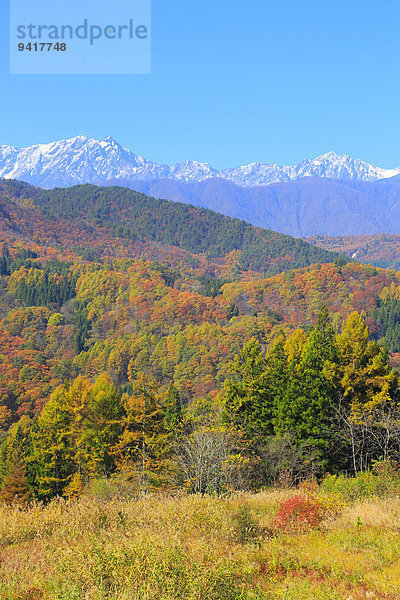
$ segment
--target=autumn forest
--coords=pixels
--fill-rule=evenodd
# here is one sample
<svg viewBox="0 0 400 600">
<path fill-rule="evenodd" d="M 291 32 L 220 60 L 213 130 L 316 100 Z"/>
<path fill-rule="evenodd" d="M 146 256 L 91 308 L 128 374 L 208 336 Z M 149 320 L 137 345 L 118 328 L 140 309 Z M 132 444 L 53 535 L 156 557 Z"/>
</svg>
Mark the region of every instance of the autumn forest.
<svg viewBox="0 0 400 600">
<path fill-rule="evenodd" d="M 231 490 L 256 490 L 286 479 L 294 483 L 310 477 L 321 479 L 326 472 L 356 474 L 371 468 L 378 460 L 398 459 L 400 447 L 400 395 L 397 369 L 400 365 L 400 272 L 351 261 L 348 257 L 202 209 L 152 198 L 121 188 L 98 188 L 90 185 L 47 191 L 18 182 L 0 181 L 0 355 L 0 498 L 48 501 L 55 497 L 76 498 L 91 486 L 125 485 L 138 491 L 184 489 L 195 492 L 219 494 Z"/>
</svg>

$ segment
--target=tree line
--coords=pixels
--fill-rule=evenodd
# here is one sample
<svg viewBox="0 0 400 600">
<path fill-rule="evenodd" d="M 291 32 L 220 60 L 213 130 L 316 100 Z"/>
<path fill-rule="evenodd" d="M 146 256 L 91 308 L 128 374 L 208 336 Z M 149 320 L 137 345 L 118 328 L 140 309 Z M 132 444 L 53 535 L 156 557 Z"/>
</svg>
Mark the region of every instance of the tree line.
<svg viewBox="0 0 400 600">
<path fill-rule="evenodd" d="M 288 337 L 278 336 L 271 350 L 265 354 L 260 343 L 254 338 L 247 342 L 232 366 L 233 377 L 226 382 L 227 399 L 226 404 L 228 414 L 237 427 L 243 430 L 249 443 L 262 454 L 274 437 L 288 435 L 297 448 L 307 445 L 312 452 L 319 471 L 356 473 L 370 467 L 374 460 L 399 459 L 400 443 L 400 399 L 397 373 L 390 368 L 388 351 L 371 339 L 364 319 L 357 311 L 350 314 L 339 334 L 335 334 L 326 307 L 322 307 L 316 326 L 307 334 L 302 330 L 296 330 Z"/>
<path fill-rule="evenodd" d="M 225 392 L 218 401 L 205 400 L 186 405 L 172 384 L 165 390 L 143 374 L 132 375 L 129 386 L 123 393 L 106 373 L 93 381 L 81 376 L 54 391 L 41 412 L 32 418 L 27 416 L 11 427 L 0 449 L 1 498 L 16 492 L 47 501 L 58 494 L 73 498 L 95 481 L 125 479 L 139 492 L 181 486 L 195 492 L 216 492 L 267 485 L 286 475 L 293 481 L 313 475 L 321 478 L 325 473 L 357 473 L 371 467 L 376 460 L 399 460 L 400 442 L 400 415 L 398 375 L 390 368 L 387 351 L 369 337 L 368 327 L 360 314 L 352 312 L 339 334 L 335 334 L 326 307 L 322 307 L 315 327 L 307 331 L 297 329 L 288 336 L 279 335 L 269 350 L 254 338 L 245 343 L 241 352 L 230 365 L 230 373 L 225 382 Z"/>
</svg>

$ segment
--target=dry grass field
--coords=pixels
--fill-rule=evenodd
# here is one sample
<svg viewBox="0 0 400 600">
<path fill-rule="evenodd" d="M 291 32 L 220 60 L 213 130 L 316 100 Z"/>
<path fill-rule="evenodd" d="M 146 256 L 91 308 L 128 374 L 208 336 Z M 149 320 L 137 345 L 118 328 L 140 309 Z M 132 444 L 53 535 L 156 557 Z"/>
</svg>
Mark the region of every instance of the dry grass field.
<svg viewBox="0 0 400 600">
<path fill-rule="evenodd" d="M 317 490 L 277 490 L 253 494 L 239 494 L 224 498 L 192 496 L 151 496 L 138 500 L 103 500 L 87 497 L 74 502 L 54 501 L 47 506 L 37 505 L 26 509 L 4 506 L 0 508 L 0 600 L 241 600 L 259 599 L 310 600 L 395 600 L 400 598 L 400 501 L 398 497 L 370 498 L 345 504 L 338 496 Z M 294 496 L 304 502 L 320 508 L 318 524 L 292 508 L 282 513 L 280 522 L 276 515 L 279 505 L 289 506 Z"/>
</svg>

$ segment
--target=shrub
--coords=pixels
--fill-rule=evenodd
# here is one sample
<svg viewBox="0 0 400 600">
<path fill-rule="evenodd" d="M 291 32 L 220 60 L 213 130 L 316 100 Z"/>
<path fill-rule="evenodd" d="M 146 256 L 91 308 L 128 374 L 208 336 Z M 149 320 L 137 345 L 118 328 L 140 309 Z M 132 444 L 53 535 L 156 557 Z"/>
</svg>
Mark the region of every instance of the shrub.
<svg viewBox="0 0 400 600">
<path fill-rule="evenodd" d="M 346 502 L 352 502 L 365 499 L 374 496 L 385 496 L 398 494 L 400 490 L 400 474 L 395 465 L 389 461 L 382 461 L 375 463 L 372 471 L 367 471 L 360 473 L 353 477 L 342 475 L 329 475 L 321 482 L 321 489 L 334 494 L 340 497 Z"/>
<path fill-rule="evenodd" d="M 134 473 L 119 472 L 114 474 L 109 478 L 100 478 L 91 481 L 87 490 L 86 491 L 88 496 L 104 501 L 115 500 L 127 500 L 138 497 L 140 488 L 140 479 L 138 475 L 135 479 Z"/>
<path fill-rule="evenodd" d="M 325 477 L 321 484 L 321 489 L 340 497 L 346 502 L 353 502 L 359 500 L 361 500 L 376 494 L 376 477 L 370 472 L 363 472 L 354 477 L 350 477 L 346 475 L 329 475 Z"/>
<path fill-rule="evenodd" d="M 297 533 L 318 527 L 324 517 L 324 507 L 315 498 L 301 494 L 297 494 L 280 503 L 274 522 L 275 528 L 290 533 Z"/>
</svg>

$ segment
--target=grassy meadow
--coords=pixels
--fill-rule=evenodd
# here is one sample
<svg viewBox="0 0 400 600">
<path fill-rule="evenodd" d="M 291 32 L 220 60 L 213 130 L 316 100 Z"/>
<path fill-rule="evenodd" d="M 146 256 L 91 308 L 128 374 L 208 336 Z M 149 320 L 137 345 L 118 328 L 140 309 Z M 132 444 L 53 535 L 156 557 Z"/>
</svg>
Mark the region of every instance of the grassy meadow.
<svg viewBox="0 0 400 600">
<path fill-rule="evenodd" d="M 400 498 L 394 494 L 350 499 L 344 494 L 309 486 L 302 489 L 280 490 L 237 494 L 223 498 L 192 495 L 150 495 L 140 499 L 120 500 L 83 497 L 76 501 L 54 500 L 48 505 L 35 505 L 28 508 L 3 505 L 0 509 L 0 600 L 239 600 L 274 599 L 297 600 L 395 600 L 400 598 Z"/>
</svg>

